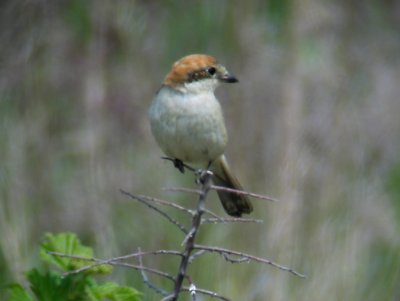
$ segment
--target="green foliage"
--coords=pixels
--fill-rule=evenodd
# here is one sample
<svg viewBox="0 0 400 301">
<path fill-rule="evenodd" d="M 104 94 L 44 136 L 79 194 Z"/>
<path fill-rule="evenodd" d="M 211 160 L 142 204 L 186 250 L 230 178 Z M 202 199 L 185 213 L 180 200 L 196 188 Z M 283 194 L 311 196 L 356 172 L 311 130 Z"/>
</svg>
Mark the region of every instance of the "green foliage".
<svg viewBox="0 0 400 301">
<path fill-rule="evenodd" d="M 21 285 L 16 283 L 12 284 L 8 287 L 9 296 L 7 301 L 32 301 L 36 300 L 45 301 L 74 301 L 89 300 L 98 301 L 102 300 L 125 301 L 140 301 L 139 297 L 140 293 L 133 288 L 121 286 L 113 282 L 97 283 L 92 275 L 110 273 L 112 269 L 110 265 L 99 265 L 80 273 L 63 275 L 58 272 L 52 271 L 40 271 L 34 268 L 27 272 L 26 277 L 30 285 L 31 292 L 24 289 Z M 43 261 L 59 269 L 63 272 L 72 271 L 94 263 L 89 259 L 93 257 L 93 252 L 92 248 L 82 245 L 76 235 L 72 233 L 62 233 L 55 235 L 48 233 L 41 244 L 40 250 L 40 254 Z M 88 260 L 82 259 L 73 259 L 65 256 L 88 258 Z M 61 253 L 67 256 L 53 255 L 49 252 Z"/>
<path fill-rule="evenodd" d="M 20 284 L 15 283 L 10 285 L 9 285 L 8 289 L 9 293 L 9 301 L 32 301 L 34 300 L 28 293 Z"/>
<path fill-rule="evenodd" d="M 95 286 L 88 287 L 86 291 L 91 301 L 99 301 L 105 298 L 115 301 L 122 301 L 139 300 L 139 293 L 135 289 L 128 287 L 122 287 L 112 282 L 107 282 L 103 284 Z"/>
<path fill-rule="evenodd" d="M 82 245 L 76 235 L 72 233 L 62 233 L 55 235 L 47 233 L 41 245 L 40 255 L 43 261 L 51 264 L 65 271 L 75 270 L 91 264 L 92 260 L 85 260 L 51 255 L 49 252 L 54 252 L 86 258 L 93 258 L 93 249 Z M 98 265 L 87 271 L 98 274 L 106 274 L 112 272 L 112 267 L 109 265 Z"/>
<path fill-rule="evenodd" d="M 64 277 L 57 273 L 52 271 L 41 272 L 36 269 L 32 269 L 26 274 L 31 286 L 31 289 L 38 300 L 45 301 L 50 301 L 54 300 L 65 301 L 73 300 L 75 301 L 84 300 L 85 287 L 91 284 L 90 278 L 82 274 L 75 275 L 71 275 Z"/>
</svg>

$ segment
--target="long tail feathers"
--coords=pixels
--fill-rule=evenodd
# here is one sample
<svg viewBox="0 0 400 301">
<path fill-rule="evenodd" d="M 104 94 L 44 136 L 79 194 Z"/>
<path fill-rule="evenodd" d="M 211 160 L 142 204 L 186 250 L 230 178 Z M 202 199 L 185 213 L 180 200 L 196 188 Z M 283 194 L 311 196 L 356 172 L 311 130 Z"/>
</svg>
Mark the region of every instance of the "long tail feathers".
<svg viewBox="0 0 400 301">
<path fill-rule="evenodd" d="M 253 209 L 252 205 L 250 201 L 246 196 L 228 192 L 221 191 L 217 191 L 218 195 L 225 210 L 229 215 L 236 217 L 240 217 L 243 213 L 247 214 L 251 213 Z M 226 160 L 224 155 L 223 155 L 213 162 L 212 166 L 212 170 L 214 174 L 213 180 L 216 185 L 239 190 L 243 190 L 241 185 L 234 175 L 232 173 Z"/>
</svg>

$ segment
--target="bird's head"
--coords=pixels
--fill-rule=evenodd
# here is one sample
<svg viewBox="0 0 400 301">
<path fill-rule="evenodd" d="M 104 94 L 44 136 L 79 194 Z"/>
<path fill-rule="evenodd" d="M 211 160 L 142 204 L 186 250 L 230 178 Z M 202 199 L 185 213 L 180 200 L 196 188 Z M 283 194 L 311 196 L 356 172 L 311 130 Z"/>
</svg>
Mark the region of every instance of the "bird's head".
<svg viewBox="0 0 400 301">
<path fill-rule="evenodd" d="M 193 54 L 184 57 L 174 63 L 171 70 L 167 75 L 163 83 L 164 86 L 168 86 L 179 91 L 190 93 L 213 92 L 215 89 L 221 82 L 232 83 L 238 82 L 237 77 L 232 76 L 223 65 L 219 64 L 215 58 L 211 56 L 202 54 Z"/>
</svg>

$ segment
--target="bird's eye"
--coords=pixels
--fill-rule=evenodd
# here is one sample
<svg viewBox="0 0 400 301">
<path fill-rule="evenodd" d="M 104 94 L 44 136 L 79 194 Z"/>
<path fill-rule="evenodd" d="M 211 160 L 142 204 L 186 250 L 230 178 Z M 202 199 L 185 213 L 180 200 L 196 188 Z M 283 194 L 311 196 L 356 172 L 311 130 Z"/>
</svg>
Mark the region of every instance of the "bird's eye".
<svg viewBox="0 0 400 301">
<path fill-rule="evenodd" d="M 216 68 L 212 67 L 207 68 L 206 70 L 210 75 L 214 75 L 216 72 Z"/>
</svg>

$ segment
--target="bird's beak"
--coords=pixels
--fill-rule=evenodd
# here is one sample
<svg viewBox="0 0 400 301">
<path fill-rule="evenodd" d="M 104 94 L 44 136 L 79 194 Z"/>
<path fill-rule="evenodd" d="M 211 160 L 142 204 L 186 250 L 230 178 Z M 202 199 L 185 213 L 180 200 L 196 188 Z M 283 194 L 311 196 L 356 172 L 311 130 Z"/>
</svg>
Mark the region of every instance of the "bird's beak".
<svg viewBox="0 0 400 301">
<path fill-rule="evenodd" d="M 238 79 L 232 75 L 228 73 L 225 73 L 223 74 L 218 78 L 222 81 L 228 83 L 234 83 L 238 82 Z"/>
</svg>

